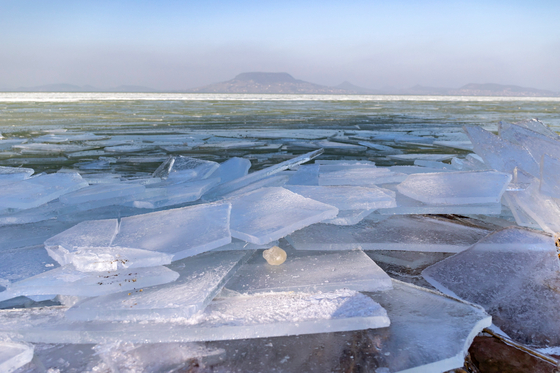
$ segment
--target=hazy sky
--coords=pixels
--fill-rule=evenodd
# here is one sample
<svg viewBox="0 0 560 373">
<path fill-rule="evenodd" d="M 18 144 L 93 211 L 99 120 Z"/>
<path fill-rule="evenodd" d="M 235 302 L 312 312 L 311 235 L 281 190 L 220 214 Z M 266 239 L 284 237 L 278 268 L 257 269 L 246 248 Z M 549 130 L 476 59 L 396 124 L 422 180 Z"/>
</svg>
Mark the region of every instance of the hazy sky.
<svg viewBox="0 0 560 373">
<path fill-rule="evenodd" d="M 347 80 L 357 85 L 372 88 L 391 86 L 402 88 L 417 84 L 444 87 L 458 87 L 471 82 L 511 84 L 560 91 L 560 0 L 498 1 L 422 1 L 386 0 L 353 1 L 351 5 L 338 1 L 273 1 L 261 0 L 215 1 L 211 0 L 185 1 L 98 0 L 90 1 L 0 0 L 0 87 L 32 86 L 53 83 L 88 84 L 98 87 L 111 87 L 121 85 L 142 85 L 164 90 L 185 89 L 231 79 L 239 73 L 253 71 L 288 72 L 296 78 L 320 84 L 335 85 Z"/>
</svg>

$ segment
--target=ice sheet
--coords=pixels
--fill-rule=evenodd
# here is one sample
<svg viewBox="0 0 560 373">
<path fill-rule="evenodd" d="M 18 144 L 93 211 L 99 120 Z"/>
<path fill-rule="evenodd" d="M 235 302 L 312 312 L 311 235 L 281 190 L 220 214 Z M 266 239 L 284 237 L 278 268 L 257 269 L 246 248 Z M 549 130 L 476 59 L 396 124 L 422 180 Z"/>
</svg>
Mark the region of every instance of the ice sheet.
<svg viewBox="0 0 560 373">
<path fill-rule="evenodd" d="M 82 272 L 77 270 L 71 265 L 66 265 L 11 284 L 7 288 L 4 292 L 0 292 L 0 301 L 22 296 L 45 295 L 57 294 L 90 297 L 147 287 L 174 281 L 179 277 L 177 273 L 163 266 L 112 271 L 94 272 Z"/>
<path fill-rule="evenodd" d="M 316 224 L 293 233 L 286 238 L 295 249 L 302 250 L 351 250 L 355 249 L 370 250 L 391 250 L 414 251 L 443 252 L 459 252 L 467 248 L 489 233 L 487 230 L 471 227 L 445 220 L 421 216 L 394 216 L 378 222 L 371 221 L 367 219 L 355 225 L 349 226 L 336 226 L 325 224 Z"/>
<path fill-rule="evenodd" d="M 516 341 L 540 347 L 556 346 L 560 345 L 560 337 L 557 332 L 560 328 L 557 311 L 560 306 L 560 265 L 553 237 L 533 231 L 516 227 L 511 227 L 493 233 L 480 241 L 470 249 L 437 263 L 423 271 L 424 278 L 441 291 L 481 305 L 492 315 L 494 323 Z"/>
<path fill-rule="evenodd" d="M 382 328 L 390 324 L 386 311 L 369 297 L 351 290 L 339 290 L 334 292 L 322 293 L 280 293 L 216 298 L 207 306 L 203 312 L 190 319 L 184 319 L 132 322 L 73 322 L 65 318 L 64 309 L 36 309 L 0 311 L 0 332 L 17 331 L 19 338 L 30 342 L 65 343 L 109 343 L 124 340 L 134 343 L 210 341 L 268 337 Z"/>
<path fill-rule="evenodd" d="M 283 187 L 302 196 L 337 207 L 340 210 L 371 210 L 381 208 L 387 208 L 396 207 L 395 198 L 395 192 L 374 186 L 363 187 L 359 186 L 313 186 L 287 185 Z"/>
<path fill-rule="evenodd" d="M 234 274 L 237 269 L 253 252 L 249 251 L 229 251 L 227 252 L 216 252 L 200 254 L 194 257 L 174 262 L 168 267 L 179 274 L 179 278 L 171 283 L 139 289 L 87 299 L 74 306 L 66 312 L 66 317 L 72 320 L 157 320 L 179 318 L 188 318 L 203 310 L 220 291 L 226 281 Z"/>
<path fill-rule="evenodd" d="M 204 204 L 122 218 L 118 234 L 111 245 L 157 251 L 173 255 L 173 261 L 208 251 L 231 242 L 230 227 L 230 215 L 231 205 L 227 203 L 216 203 L 212 204 Z"/>
<path fill-rule="evenodd" d="M 283 237 L 299 229 L 326 219 L 334 218 L 338 213 L 338 208 L 306 198 L 282 188 L 264 188 L 242 195 L 233 197 L 227 200 L 232 204 L 231 219 L 231 236 L 256 244 L 264 244 Z"/>
<path fill-rule="evenodd" d="M 27 344 L 10 342 L 6 341 L 2 341 L 0 344 L 0 371 L 6 373 L 10 373 L 23 366 L 31 361 L 33 357 L 33 353 L 34 349 L 32 345 Z"/>
<path fill-rule="evenodd" d="M 499 203 L 503 194 L 512 178 L 510 174 L 503 173 L 492 171 L 476 171 L 472 172 L 465 171 L 461 172 L 450 172 L 438 173 L 416 174 L 409 175 L 402 183 L 396 186 L 399 192 L 409 197 L 425 203 L 434 204 L 466 204 Z"/>
<path fill-rule="evenodd" d="M 391 280 L 387 274 L 372 260 L 360 250 L 356 250 L 340 252 L 334 251 L 326 252 L 296 251 L 292 250 L 288 254 L 285 262 L 277 266 L 267 264 L 261 250 L 257 251 L 249 261 L 240 268 L 230 281 L 226 284 L 226 288 L 242 294 L 297 291 L 308 292 L 324 292 L 335 291 L 342 288 L 359 291 L 384 291 L 392 288 Z"/>
<path fill-rule="evenodd" d="M 365 186 L 403 181 L 405 179 L 406 175 L 399 173 L 392 172 L 387 168 L 380 168 L 369 166 L 352 166 L 344 167 L 336 171 L 331 171 L 329 168 L 327 172 L 324 172 L 325 168 L 321 166 L 319 176 L 319 185 L 325 186 L 342 185 Z"/>
<path fill-rule="evenodd" d="M 337 225 L 355 225 L 361 221 L 375 210 L 341 210 L 335 218 L 323 220 L 322 223 Z"/>
</svg>

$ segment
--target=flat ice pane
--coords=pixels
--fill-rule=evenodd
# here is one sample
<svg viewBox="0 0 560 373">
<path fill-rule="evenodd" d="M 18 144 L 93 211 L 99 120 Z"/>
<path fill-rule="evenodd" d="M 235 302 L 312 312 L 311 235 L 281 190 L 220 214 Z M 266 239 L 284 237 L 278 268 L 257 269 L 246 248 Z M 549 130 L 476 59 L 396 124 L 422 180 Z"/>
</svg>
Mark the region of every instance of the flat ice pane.
<svg viewBox="0 0 560 373">
<path fill-rule="evenodd" d="M 318 185 L 318 181 L 319 167 L 321 167 L 317 164 L 310 165 L 301 165 L 297 170 L 295 174 L 291 176 L 287 183 L 289 185 Z"/>
<path fill-rule="evenodd" d="M 161 187 L 157 185 L 151 188 L 147 188 L 144 196 L 135 201 L 132 205 L 139 208 L 147 208 L 151 209 L 177 205 L 198 200 L 201 196 L 219 183 L 219 178 L 212 177 L 204 180 L 189 181 L 165 186 Z"/>
<path fill-rule="evenodd" d="M 10 284 L 4 292 L 0 292 L 0 301 L 20 296 L 47 295 L 53 294 L 83 296 L 90 297 L 130 290 L 171 282 L 180 277 L 177 273 L 163 266 L 112 271 L 94 272 L 82 272 L 77 270 L 71 265 L 66 265 L 14 283 Z"/>
<path fill-rule="evenodd" d="M 392 288 L 391 279 L 382 269 L 361 250 L 321 252 L 301 251 L 289 251 L 286 261 L 280 265 L 269 265 L 263 257 L 263 253 L 259 249 L 247 263 L 243 265 L 226 285 L 226 288 L 243 294 L 296 291 L 309 292 L 321 291 L 326 292 L 344 288 L 359 291 L 384 291 Z"/>
<path fill-rule="evenodd" d="M 443 140 L 433 141 L 433 145 L 441 146 L 443 147 L 447 147 L 464 150 L 471 151 L 473 150 L 473 146 L 471 142 L 472 141 L 457 141 Z"/>
<path fill-rule="evenodd" d="M 552 234 L 556 234 L 560 232 L 560 208 L 559 201 L 552 197 L 545 195 L 539 191 L 539 181 L 535 178 L 526 189 L 517 191 L 508 191 L 508 198 L 523 210 L 523 212 L 536 222 L 537 222 L 541 229 Z"/>
<path fill-rule="evenodd" d="M 409 197 L 425 203 L 436 204 L 466 204 L 489 203 L 499 203 L 502 195 L 505 191 L 512 177 L 511 175 L 493 171 L 484 171 L 470 172 L 450 172 L 438 173 L 416 174 L 409 175 L 402 183 L 397 186 L 399 192 Z"/>
<path fill-rule="evenodd" d="M 393 290 L 367 294 L 386 309 L 392 323 L 387 330 L 368 331 L 369 340 L 380 341 L 377 350 L 380 358 L 378 372 L 382 371 L 381 367 L 387 368 L 386 372 L 418 373 L 433 372 L 442 372 L 461 367 L 464 363 L 464 358 L 475 336 L 491 324 L 491 317 L 479 308 L 447 298 L 425 289 L 393 280 Z"/>
<path fill-rule="evenodd" d="M 219 298 L 214 299 L 202 312 L 189 319 L 180 319 L 160 321 L 122 322 L 95 321 L 85 322 L 73 322 L 65 318 L 63 309 L 36 309 L 14 310 L 9 313 L 0 311 L 0 332 L 17 330 L 19 337 L 29 342 L 64 343 L 107 343 L 125 340 L 134 343 L 210 341 L 283 336 L 382 328 L 389 326 L 390 322 L 386 312 L 380 305 L 364 294 L 345 289 L 326 293 L 281 293 Z"/>
<path fill-rule="evenodd" d="M 26 209 L 36 207 L 55 199 L 64 194 L 86 187 L 87 183 L 81 177 L 78 173 L 56 173 L 52 174 L 42 175 L 6 185 L 2 187 L 2 194 L 0 197 L 0 211 L 7 209 Z"/>
<path fill-rule="evenodd" d="M 512 174 L 515 167 L 519 167 L 537 177 L 539 170 L 538 165 L 526 149 L 503 139 L 479 127 L 473 126 L 463 126 L 472 143 L 475 153 L 484 159 L 484 162 L 490 167 L 498 171 Z"/>
<path fill-rule="evenodd" d="M 355 145 L 351 144 L 336 142 L 325 140 L 321 140 L 323 141 L 318 141 L 315 143 L 319 146 L 317 147 L 323 148 L 327 150 L 337 150 L 351 152 L 364 152 L 367 148 L 367 147 L 359 145 Z"/>
<path fill-rule="evenodd" d="M 71 320 L 157 320 L 162 321 L 180 317 L 187 318 L 204 309 L 220 291 L 224 284 L 235 272 L 240 265 L 251 255 L 253 251 L 230 251 L 206 253 L 193 257 L 175 262 L 168 267 L 179 274 L 179 278 L 171 283 L 145 288 L 141 291 L 137 289 L 130 292 L 121 292 L 84 300 L 67 311 L 66 316 Z"/>
<path fill-rule="evenodd" d="M 59 266 L 46 252 L 41 244 L 36 246 L 24 247 L 20 248 L 0 250 L 0 286 L 5 286 L 9 283 L 22 280 L 36 275 Z"/>
<path fill-rule="evenodd" d="M 220 165 L 216 171 L 212 175 L 212 177 L 220 177 L 220 182 L 223 183 L 228 182 L 241 177 L 247 175 L 248 171 L 251 166 L 251 163 L 248 159 L 236 157 L 233 157 L 222 163 Z"/>
<path fill-rule="evenodd" d="M 401 160 L 419 160 L 440 161 L 449 160 L 458 154 L 400 154 L 398 155 L 390 155 L 386 156 L 390 159 Z"/>
<path fill-rule="evenodd" d="M 274 174 L 292 167 L 306 162 L 322 154 L 324 150 L 320 149 L 315 151 L 304 154 L 294 158 L 266 168 L 249 174 L 245 176 L 220 185 L 213 190 L 206 196 L 208 200 L 220 198 L 222 196 L 257 182 Z"/>
<path fill-rule="evenodd" d="M 494 324 L 518 342 L 541 347 L 556 346 L 560 345 L 558 310 L 560 306 L 560 265 L 553 237 L 518 227 L 511 227 L 493 233 L 480 241 L 470 249 L 437 263 L 423 271 L 424 278 L 442 292 L 482 305 L 492 315 Z"/>
<path fill-rule="evenodd" d="M 208 177 L 219 167 L 218 163 L 185 156 L 171 156 L 153 173 L 153 177 L 158 177 L 164 179 L 169 179 L 173 180 L 178 179 L 182 179 L 187 180 L 195 178 L 200 179 L 204 179 Z"/>
<path fill-rule="evenodd" d="M 333 171 L 323 172 L 324 167 L 321 165 L 319 176 L 319 185 L 343 185 L 364 186 L 396 182 L 399 182 L 405 179 L 406 175 L 399 173 L 391 172 L 388 168 L 366 167 L 368 166 L 360 167 L 346 167 L 337 171 Z"/>
<path fill-rule="evenodd" d="M 510 125 L 500 127 L 500 136 L 527 149 L 535 161 L 538 163 L 545 154 L 556 158 L 560 157 L 560 141 L 557 139 L 552 139 L 546 136 L 513 124 L 508 124 Z"/>
<path fill-rule="evenodd" d="M 213 204 L 205 204 L 127 217 L 121 220 L 119 232 L 112 243 L 112 246 L 118 246 L 158 251 L 175 255 L 172 260 L 176 260 L 208 251 L 231 242 L 230 226 L 230 213 L 231 205 L 227 203 L 217 203 Z"/>
<path fill-rule="evenodd" d="M 421 216 L 394 216 L 378 222 L 371 221 L 367 219 L 353 226 L 336 226 L 325 224 L 316 224 L 293 233 L 286 238 L 292 246 L 299 250 L 351 250 L 355 249 L 370 250 L 391 250 L 414 251 L 443 252 L 459 252 L 467 248 L 489 233 L 487 230 L 467 226 L 460 224 L 433 218 Z"/>
<path fill-rule="evenodd" d="M 231 243 L 221 246 L 212 250 L 213 251 L 219 251 L 242 250 L 249 250 L 268 249 L 279 244 L 279 241 L 272 241 L 268 243 L 263 245 L 250 243 L 239 239 L 233 238 Z"/>
<path fill-rule="evenodd" d="M 47 251 L 52 258 L 62 265 L 65 265 L 71 262 L 71 254 L 84 247 L 97 247 L 110 246 L 112 241 L 118 232 L 118 219 L 106 219 L 104 220 L 93 220 L 82 222 L 46 240 L 44 244 Z"/>
<path fill-rule="evenodd" d="M 323 220 L 322 223 L 337 225 L 355 225 L 361 221 L 375 210 L 341 210 L 335 218 Z"/>
<path fill-rule="evenodd" d="M 540 162 L 540 191 L 544 194 L 556 198 L 560 198 L 560 160 L 544 155 Z"/>
<path fill-rule="evenodd" d="M 1 341 L 0 344 L 0 371 L 6 373 L 10 373 L 28 363 L 32 360 L 34 352 L 34 347 L 31 345 L 21 343 L 17 343 L 5 341 Z"/>
<path fill-rule="evenodd" d="M 126 201 L 134 199 L 135 195 L 140 195 L 145 189 L 144 185 L 119 183 L 113 184 L 100 184 L 87 187 L 64 195 L 60 197 L 60 201 L 65 204 L 71 205 L 92 202 L 100 202 L 100 205 L 107 205 L 102 202 L 111 199 L 117 201 Z"/>
<path fill-rule="evenodd" d="M 264 188 L 239 196 L 233 197 L 227 201 L 232 204 L 231 219 L 231 236 L 256 244 L 264 244 L 283 237 L 299 229 L 318 222 L 335 217 L 338 213 L 338 208 L 306 198 L 282 188 Z"/>
<path fill-rule="evenodd" d="M 552 130 L 545 124 L 537 119 L 530 119 L 526 120 L 514 123 L 512 123 L 516 125 L 528 129 L 555 140 L 560 140 L 560 136 Z M 499 127 L 500 133 L 507 126 L 512 124 L 504 121 L 499 121 Z"/>
<path fill-rule="evenodd" d="M 7 184 L 13 182 L 20 181 L 29 178 L 34 172 L 34 170 L 30 168 L 8 167 L 0 166 L 0 185 Z"/>
<path fill-rule="evenodd" d="M 286 185 L 285 188 L 293 192 L 308 198 L 337 207 L 340 210 L 366 210 L 396 207 L 394 192 L 389 190 L 373 186 L 366 187 L 354 186 L 312 186 Z"/>
</svg>

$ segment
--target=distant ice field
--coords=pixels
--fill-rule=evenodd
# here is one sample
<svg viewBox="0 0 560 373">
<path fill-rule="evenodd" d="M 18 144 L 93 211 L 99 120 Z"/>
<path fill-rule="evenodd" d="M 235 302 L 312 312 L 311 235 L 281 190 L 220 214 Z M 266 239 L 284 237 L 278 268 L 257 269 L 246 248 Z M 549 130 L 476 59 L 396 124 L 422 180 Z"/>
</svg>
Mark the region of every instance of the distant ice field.
<svg viewBox="0 0 560 373">
<path fill-rule="evenodd" d="M 0 92 L 0 102 L 65 102 L 88 101 L 135 101 L 139 100 L 150 101 L 164 101 L 168 100 L 179 101 L 205 101 L 209 100 L 230 101 L 425 101 L 478 102 L 489 102 L 493 101 L 502 102 L 524 101 L 537 102 L 560 102 L 560 97 L 497 97 L 475 96 L 430 96 L 408 95 L 329 95 L 307 94 L 223 94 L 201 93 L 124 93 L 82 92 L 78 93 L 70 92 Z"/>
</svg>

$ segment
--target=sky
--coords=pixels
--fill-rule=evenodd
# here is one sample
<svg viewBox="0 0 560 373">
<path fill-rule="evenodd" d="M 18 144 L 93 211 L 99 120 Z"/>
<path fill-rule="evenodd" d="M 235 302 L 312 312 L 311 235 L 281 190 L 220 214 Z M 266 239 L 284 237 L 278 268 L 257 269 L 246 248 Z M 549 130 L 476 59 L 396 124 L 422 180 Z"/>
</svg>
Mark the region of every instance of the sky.
<svg viewBox="0 0 560 373">
<path fill-rule="evenodd" d="M 331 0 L 313 1 L 221 0 L 187 1 L 100 0 L 88 1 L 0 0 L 0 89 L 63 83 L 107 88 L 122 85 L 140 85 L 162 90 L 182 90 L 227 80 L 242 72 L 287 72 L 296 78 L 323 85 L 337 85 L 345 81 L 367 88 L 407 88 L 416 85 L 457 88 L 468 83 L 488 83 L 511 84 L 560 92 L 560 0 L 505 1 L 407 0 L 376 0 L 344 2 Z"/>
</svg>

